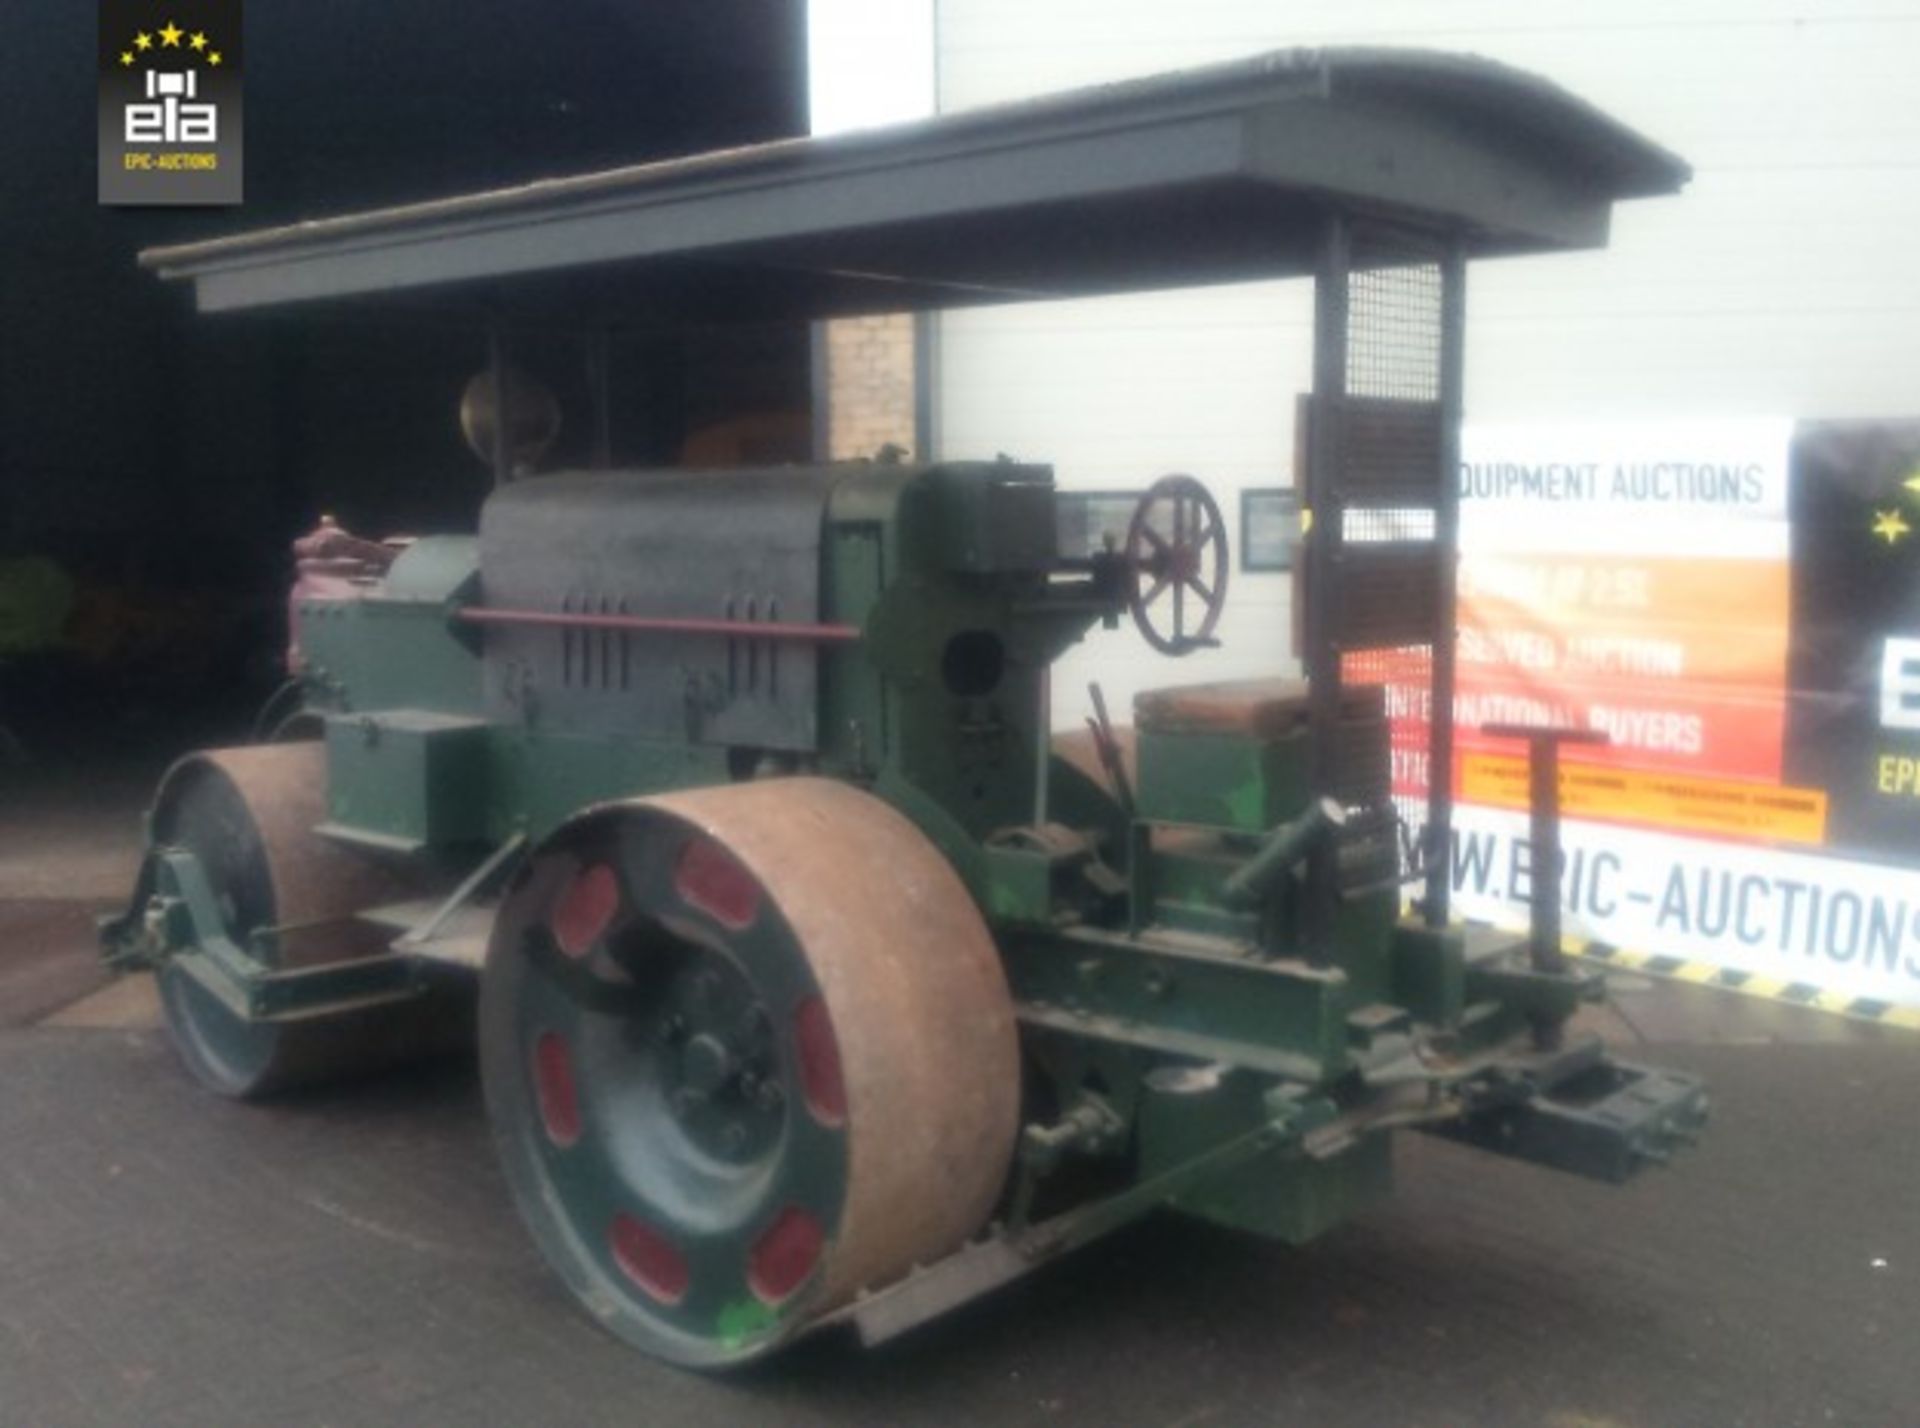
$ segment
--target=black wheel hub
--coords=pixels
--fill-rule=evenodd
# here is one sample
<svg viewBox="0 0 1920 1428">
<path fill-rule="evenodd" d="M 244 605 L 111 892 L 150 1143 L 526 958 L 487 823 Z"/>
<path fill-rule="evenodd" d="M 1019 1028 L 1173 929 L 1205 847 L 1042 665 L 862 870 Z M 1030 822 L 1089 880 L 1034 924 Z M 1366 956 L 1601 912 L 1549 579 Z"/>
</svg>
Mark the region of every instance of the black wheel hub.
<svg viewBox="0 0 1920 1428">
<path fill-rule="evenodd" d="M 697 946 L 680 943 L 671 959 L 653 958 L 651 968 L 636 968 L 644 1013 L 630 1025 L 636 1039 L 660 1048 L 654 1068 L 670 1114 L 691 1143 L 716 1160 L 737 1164 L 757 1160 L 779 1139 L 787 1098 L 781 1080 L 771 1020 L 744 973 L 728 957 Z"/>
</svg>

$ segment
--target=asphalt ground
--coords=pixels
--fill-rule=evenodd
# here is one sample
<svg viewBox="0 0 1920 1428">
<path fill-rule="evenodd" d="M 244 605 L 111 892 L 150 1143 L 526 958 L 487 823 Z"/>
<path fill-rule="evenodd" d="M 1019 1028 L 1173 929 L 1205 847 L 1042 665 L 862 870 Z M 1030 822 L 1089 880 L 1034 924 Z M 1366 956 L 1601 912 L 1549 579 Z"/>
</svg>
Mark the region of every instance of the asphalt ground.
<svg viewBox="0 0 1920 1428">
<path fill-rule="evenodd" d="M 10 783 L 0 796 L 0 1428 L 237 1428 L 627 1425 L 755 1427 L 1031 1424 L 1131 1428 L 1541 1425 L 1545 1428 L 1920 1426 L 1920 1036 L 1702 989 L 1614 975 L 1617 1008 L 1588 1016 L 1632 1058 L 1701 1071 L 1713 1082 L 1717 1117 L 1700 1149 L 1622 1189 L 1591 1185 L 1409 1135 L 1402 1138 L 1398 1196 L 1303 1250 L 1271 1245 L 1169 1217 L 1146 1222 L 879 1351 L 827 1334 L 753 1370 L 708 1380 L 651 1364 L 602 1334 L 555 1285 L 519 1229 L 495 1168 L 470 1066 L 462 1065 L 258 1109 L 203 1094 L 173 1062 L 143 978 L 97 988 L 90 918 L 124 899 L 139 846 L 137 813 L 156 771 L 136 755 L 124 767 Z"/>
<path fill-rule="evenodd" d="M 650 1363 L 604 1335 L 555 1286 L 519 1229 L 494 1166 L 471 1068 L 462 1065 L 263 1108 L 222 1103 L 189 1082 L 156 1032 L 38 1028 L 0 1032 L 0 1424 L 7 1428 L 592 1425 L 863 1428 L 909 1424 L 1194 1428 L 1467 1425 L 1910 1428 L 1920 1420 L 1919 1040 L 1657 1045 L 1634 1054 L 1705 1073 L 1715 1086 L 1715 1123 L 1697 1151 L 1618 1190 L 1404 1136 L 1397 1198 L 1300 1250 L 1165 1218 L 1148 1221 L 879 1351 L 824 1334 L 753 1370 L 711 1380 Z"/>
<path fill-rule="evenodd" d="M 91 952 L 95 916 L 125 906 L 141 854 L 141 811 L 164 763 L 163 757 L 134 752 L 83 769 L 69 764 L 22 767 L 0 762 L 0 1028 L 28 1025 L 104 985 L 107 976 Z"/>
</svg>

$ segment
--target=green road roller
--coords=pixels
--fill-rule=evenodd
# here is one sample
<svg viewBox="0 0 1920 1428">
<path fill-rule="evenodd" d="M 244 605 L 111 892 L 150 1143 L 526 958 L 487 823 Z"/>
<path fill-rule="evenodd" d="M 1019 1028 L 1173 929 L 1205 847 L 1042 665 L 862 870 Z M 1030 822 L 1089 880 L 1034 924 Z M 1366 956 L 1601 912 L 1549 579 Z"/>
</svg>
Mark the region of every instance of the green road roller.
<svg viewBox="0 0 1920 1428">
<path fill-rule="evenodd" d="M 1534 927 L 1521 934 L 1462 924 L 1449 912 L 1458 446 L 1468 263 L 1604 246 L 1615 202 L 1677 192 L 1684 164 L 1553 84 L 1477 58 L 1360 48 L 1301 51 L 831 138 L 787 140 L 150 250 L 141 261 L 215 313 L 420 320 L 487 355 L 465 422 L 494 479 L 470 530 L 390 544 L 317 531 L 292 600 L 294 680 L 260 744 L 188 754 L 159 786 L 137 889 L 102 938 L 113 967 L 154 971 L 181 1060 L 215 1092 L 246 1099 L 404 1063 L 474 1040 L 504 1179 L 543 1256 L 589 1314 L 642 1351 L 694 1368 L 740 1363 L 835 1323 L 877 1343 L 1160 1209 L 1301 1245 L 1389 1193 L 1395 1133 L 1414 1130 L 1607 1181 L 1669 1159 L 1706 1118 L 1698 1080 L 1621 1060 L 1567 1024 L 1604 987 L 1558 947 L 1552 780 L 1534 780 Z M 1089 539 L 1047 464 L 984 453 L 721 470 L 635 469 L 603 440 L 579 467 L 544 468 L 540 438 L 558 415 L 510 363 L 529 333 L 570 343 L 736 322 L 808 322 L 1264 279 L 1311 286 L 1310 390 L 1273 396 L 1294 419 L 1302 505 L 1295 628 L 1261 630 L 1279 678 L 1164 685 L 1064 736 L 1053 727 L 1055 661 L 1096 627 L 1138 630 L 1140 658 L 1176 660 L 1218 644 L 1233 559 L 1227 518 L 1201 479 L 1175 472 L 1134 493 L 1113 526 Z M 604 435 L 619 392 L 587 383 L 585 420 Z M 1578 731 L 1520 730 L 1540 762 Z"/>
</svg>

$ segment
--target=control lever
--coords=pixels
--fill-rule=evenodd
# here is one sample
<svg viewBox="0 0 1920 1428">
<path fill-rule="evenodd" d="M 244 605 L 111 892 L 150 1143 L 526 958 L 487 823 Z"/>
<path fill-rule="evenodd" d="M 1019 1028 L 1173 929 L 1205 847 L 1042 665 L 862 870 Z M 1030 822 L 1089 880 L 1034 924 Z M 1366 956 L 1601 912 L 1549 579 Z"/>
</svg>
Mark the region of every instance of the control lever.
<svg viewBox="0 0 1920 1428">
<path fill-rule="evenodd" d="M 1226 879 L 1221 888 L 1221 899 L 1228 907 L 1247 908 L 1257 905 L 1277 879 L 1304 860 L 1321 838 L 1345 826 L 1348 816 L 1346 809 L 1332 799 L 1323 797 L 1315 801 L 1303 815 L 1272 830 L 1257 852 Z"/>
<path fill-rule="evenodd" d="M 1110 720 L 1102 688 L 1096 680 L 1087 686 L 1095 714 L 1086 719 L 1100 761 L 1107 774 L 1117 801 L 1130 818 L 1135 810 L 1133 791 L 1125 770 L 1122 753 Z"/>
</svg>

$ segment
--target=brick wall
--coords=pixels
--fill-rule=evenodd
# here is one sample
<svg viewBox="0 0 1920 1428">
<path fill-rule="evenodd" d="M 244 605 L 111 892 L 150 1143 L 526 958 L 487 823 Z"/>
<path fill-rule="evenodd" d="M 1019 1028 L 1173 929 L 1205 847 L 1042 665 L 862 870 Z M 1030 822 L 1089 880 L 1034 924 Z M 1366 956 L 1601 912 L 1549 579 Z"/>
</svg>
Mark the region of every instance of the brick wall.
<svg viewBox="0 0 1920 1428">
<path fill-rule="evenodd" d="M 827 449 L 831 460 L 873 457 L 889 442 L 912 454 L 915 446 L 915 412 L 914 325 L 911 315 L 901 314 L 838 320 L 826 324 L 827 412 Z"/>
</svg>

